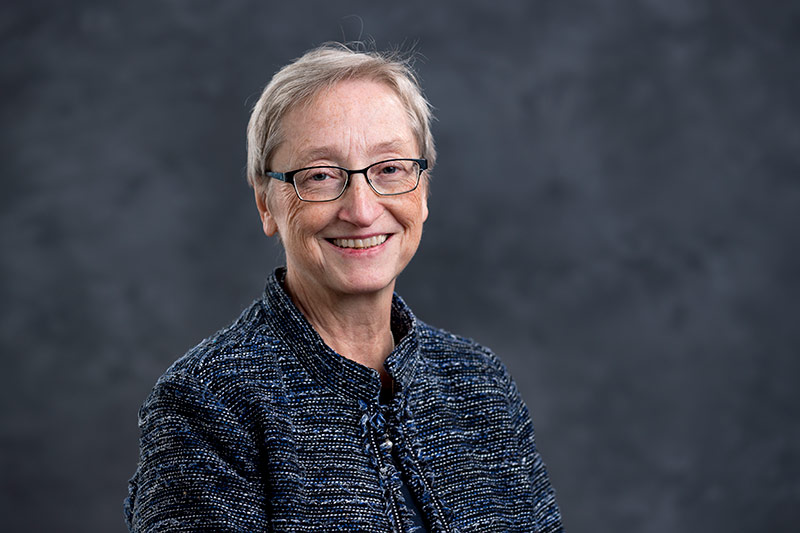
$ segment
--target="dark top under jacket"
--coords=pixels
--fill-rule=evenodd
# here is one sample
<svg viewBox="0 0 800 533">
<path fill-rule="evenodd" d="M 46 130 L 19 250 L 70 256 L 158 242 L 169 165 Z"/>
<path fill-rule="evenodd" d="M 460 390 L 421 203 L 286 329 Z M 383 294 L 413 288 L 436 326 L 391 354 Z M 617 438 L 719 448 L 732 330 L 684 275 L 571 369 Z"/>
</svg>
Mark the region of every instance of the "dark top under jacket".
<svg viewBox="0 0 800 533">
<path fill-rule="evenodd" d="M 399 296 L 393 299 L 392 328 L 398 343 L 384 365 L 395 382 L 395 396 L 385 405 L 379 401 L 381 385 L 378 373 L 337 354 L 328 347 L 293 304 L 281 285 L 285 271 L 280 269 L 270 277 L 263 299 L 253 303 L 234 324 L 198 345 L 175 363 L 159 380 L 140 411 L 140 461 L 125 503 L 125 519 L 131 531 L 351 532 L 414 532 L 404 500 L 410 496 L 425 528 L 432 533 L 562 532 L 559 510 L 545 467 L 535 447 L 532 421 L 513 381 L 496 355 L 472 341 L 435 329 L 417 320 Z"/>
</svg>

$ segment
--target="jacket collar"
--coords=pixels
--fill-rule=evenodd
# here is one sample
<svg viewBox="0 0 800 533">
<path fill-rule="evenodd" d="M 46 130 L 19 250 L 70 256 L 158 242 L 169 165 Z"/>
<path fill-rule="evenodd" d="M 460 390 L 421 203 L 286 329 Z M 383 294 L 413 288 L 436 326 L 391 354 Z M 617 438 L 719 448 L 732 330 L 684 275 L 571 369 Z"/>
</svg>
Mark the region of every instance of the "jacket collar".
<svg viewBox="0 0 800 533">
<path fill-rule="evenodd" d="M 341 395 L 373 404 L 378 402 L 381 384 L 378 372 L 340 355 L 325 344 L 323 340 L 293 303 L 283 287 L 286 270 L 282 267 L 277 269 L 268 279 L 264 293 L 263 304 L 268 325 L 286 342 L 288 347 L 315 380 Z M 392 300 L 391 325 L 397 344 L 383 365 L 395 382 L 395 393 L 403 395 L 413 382 L 420 357 L 416 318 L 402 299 L 395 293 Z"/>
</svg>

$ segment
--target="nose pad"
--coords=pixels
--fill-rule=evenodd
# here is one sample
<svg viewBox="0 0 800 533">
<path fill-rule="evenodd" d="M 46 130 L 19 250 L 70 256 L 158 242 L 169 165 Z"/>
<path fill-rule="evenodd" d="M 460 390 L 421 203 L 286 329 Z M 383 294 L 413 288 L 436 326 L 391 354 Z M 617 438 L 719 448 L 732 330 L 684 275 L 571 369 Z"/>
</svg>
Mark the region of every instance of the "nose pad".
<svg viewBox="0 0 800 533">
<path fill-rule="evenodd" d="M 352 189 L 356 188 L 361 189 L 365 189 L 372 194 L 376 195 L 369 182 L 365 173 L 353 173 L 350 178 L 350 182 L 347 189 Z M 357 175 L 361 177 L 361 179 L 357 179 Z M 349 193 L 346 189 L 345 194 Z"/>
<path fill-rule="evenodd" d="M 375 220 L 380 212 L 379 205 L 379 198 L 368 182 L 366 176 L 362 173 L 351 176 L 350 182 L 341 199 L 343 204 L 340 216 L 344 219 L 357 225 L 368 226 Z"/>
</svg>

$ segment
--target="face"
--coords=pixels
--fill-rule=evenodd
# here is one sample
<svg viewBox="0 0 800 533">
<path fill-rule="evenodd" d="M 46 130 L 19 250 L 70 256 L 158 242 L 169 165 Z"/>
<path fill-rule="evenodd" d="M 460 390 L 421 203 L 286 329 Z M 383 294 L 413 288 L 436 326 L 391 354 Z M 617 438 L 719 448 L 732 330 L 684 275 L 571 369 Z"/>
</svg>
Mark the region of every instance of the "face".
<svg viewBox="0 0 800 533">
<path fill-rule="evenodd" d="M 412 258 L 420 241 L 423 223 L 427 217 L 426 182 L 424 175 L 417 190 L 402 195 L 382 197 L 372 191 L 363 174 L 354 174 L 343 196 L 334 201 L 317 203 L 303 202 L 298 199 L 291 184 L 270 180 L 266 194 L 256 193 L 264 230 L 268 236 L 279 234 L 285 249 L 287 264 L 287 283 L 290 289 L 323 297 L 393 291 L 396 278 Z M 389 86 L 374 81 L 351 80 L 341 82 L 318 95 L 307 104 L 292 108 L 282 121 L 284 140 L 275 153 L 270 165 L 271 169 L 283 172 L 310 166 L 331 165 L 357 170 L 384 159 L 420 157 L 419 148 L 411 129 L 404 106 Z"/>
</svg>

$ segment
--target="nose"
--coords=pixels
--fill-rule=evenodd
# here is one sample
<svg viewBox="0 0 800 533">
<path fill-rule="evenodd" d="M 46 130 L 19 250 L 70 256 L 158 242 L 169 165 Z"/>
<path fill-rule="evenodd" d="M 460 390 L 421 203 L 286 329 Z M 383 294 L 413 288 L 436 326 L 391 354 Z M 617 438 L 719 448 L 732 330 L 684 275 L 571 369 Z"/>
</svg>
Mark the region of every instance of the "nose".
<svg viewBox="0 0 800 533">
<path fill-rule="evenodd" d="M 340 200 L 341 204 L 339 215 L 341 219 L 361 227 L 368 227 L 379 217 L 383 209 L 378 196 L 371 188 L 364 174 L 360 173 L 351 176 L 348 186 Z"/>
</svg>

